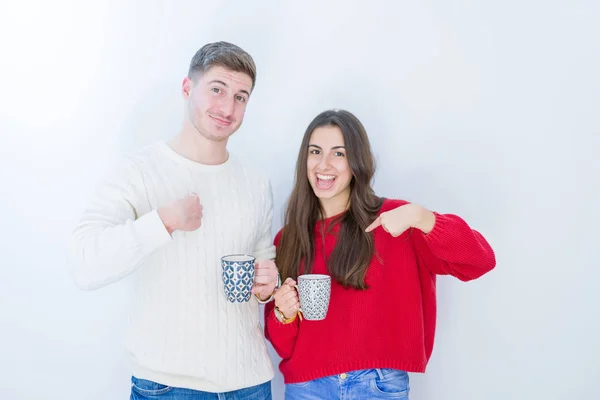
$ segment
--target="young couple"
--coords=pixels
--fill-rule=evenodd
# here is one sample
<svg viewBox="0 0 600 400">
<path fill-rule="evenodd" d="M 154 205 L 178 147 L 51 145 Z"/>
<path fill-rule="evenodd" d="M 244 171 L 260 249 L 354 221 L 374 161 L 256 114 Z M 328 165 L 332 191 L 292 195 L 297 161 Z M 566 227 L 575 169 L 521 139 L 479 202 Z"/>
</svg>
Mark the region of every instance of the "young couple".
<svg viewBox="0 0 600 400">
<path fill-rule="evenodd" d="M 328 110 L 315 117 L 306 130 L 297 159 L 295 184 L 285 211 L 285 225 L 272 242 L 270 233 L 273 213 L 272 192 L 268 176 L 239 162 L 227 149 L 228 138 L 240 127 L 257 78 L 253 57 L 234 44 L 219 42 L 205 45 L 194 56 L 181 90 L 186 112 L 180 132 L 171 141 L 152 144 L 126 160 L 99 189 L 74 232 L 72 247 L 77 285 L 85 289 L 96 289 L 129 276 L 132 303 L 128 345 L 132 363 L 131 399 L 271 399 L 270 381 L 275 375 L 260 326 L 259 303 L 265 303 L 265 335 L 283 360 L 279 366 L 286 382 L 286 399 L 348 399 L 407 398 L 409 391 L 408 372 L 424 372 L 433 348 L 436 314 L 435 280 L 437 274 L 449 274 L 467 282 L 495 268 L 494 252 L 484 238 L 457 215 L 435 213 L 415 204 L 377 196 L 370 185 L 375 168 L 367 133 L 358 118 L 344 110 Z M 257 259 L 253 297 L 248 303 L 230 303 L 223 294 L 219 259 L 226 254 L 251 254 Z M 328 316 L 320 322 L 298 318 L 299 300 L 294 286 L 299 275 L 310 273 L 327 274 L 333 278 Z"/>
</svg>

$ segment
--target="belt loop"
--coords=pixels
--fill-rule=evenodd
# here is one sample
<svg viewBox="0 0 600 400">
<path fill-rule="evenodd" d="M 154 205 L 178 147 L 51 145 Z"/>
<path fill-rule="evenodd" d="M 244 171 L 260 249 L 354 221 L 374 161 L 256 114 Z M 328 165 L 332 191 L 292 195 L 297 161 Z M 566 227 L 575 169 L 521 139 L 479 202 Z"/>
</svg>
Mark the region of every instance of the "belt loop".
<svg viewBox="0 0 600 400">
<path fill-rule="evenodd" d="M 380 380 L 383 380 L 384 378 L 384 376 L 381 369 L 377 368 L 374 370 L 376 371 L 378 375 Z"/>
</svg>

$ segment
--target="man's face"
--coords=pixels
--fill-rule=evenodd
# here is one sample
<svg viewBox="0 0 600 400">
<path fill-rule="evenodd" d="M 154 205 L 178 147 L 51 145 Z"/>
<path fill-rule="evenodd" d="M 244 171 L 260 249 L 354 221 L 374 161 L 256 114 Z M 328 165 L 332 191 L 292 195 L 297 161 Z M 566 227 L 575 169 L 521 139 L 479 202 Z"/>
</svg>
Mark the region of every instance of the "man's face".
<svg viewBox="0 0 600 400">
<path fill-rule="evenodd" d="M 188 99 L 188 114 L 190 121 L 199 133 L 207 139 L 213 141 L 226 141 L 241 125 L 252 88 L 252 78 L 243 72 L 235 72 L 220 66 L 214 66 L 196 77 L 195 82 L 186 77 L 183 83 L 184 97 Z"/>
</svg>

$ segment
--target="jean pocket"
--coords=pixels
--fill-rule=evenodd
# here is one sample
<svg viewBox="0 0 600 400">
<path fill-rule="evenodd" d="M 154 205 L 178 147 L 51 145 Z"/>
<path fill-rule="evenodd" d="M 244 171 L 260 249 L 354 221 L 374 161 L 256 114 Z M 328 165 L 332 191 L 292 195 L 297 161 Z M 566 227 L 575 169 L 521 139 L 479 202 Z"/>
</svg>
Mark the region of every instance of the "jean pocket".
<svg viewBox="0 0 600 400">
<path fill-rule="evenodd" d="M 306 382 L 291 383 L 285 384 L 288 385 L 291 387 L 296 387 L 301 388 L 299 387 L 304 387 L 308 386 L 311 381 L 304 381 Z"/>
<path fill-rule="evenodd" d="M 242 398 L 248 400 L 263 400 L 272 399 L 271 390 L 271 382 L 269 381 L 259 385 L 244 389 L 239 390 L 239 398 Z M 235 396 L 237 400 L 238 396 Z"/>
<path fill-rule="evenodd" d="M 410 388 L 409 387 L 409 380 L 408 375 L 405 371 L 390 369 L 380 369 L 380 374 L 379 374 L 371 380 L 371 390 L 380 397 L 401 398 L 408 398 Z"/>
<path fill-rule="evenodd" d="M 132 377 L 131 383 L 133 391 L 143 396 L 156 396 L 164 394 L 168 392 L 174 388 L 172 387 L 151 381 L 134 377 Z"/>
</svg>

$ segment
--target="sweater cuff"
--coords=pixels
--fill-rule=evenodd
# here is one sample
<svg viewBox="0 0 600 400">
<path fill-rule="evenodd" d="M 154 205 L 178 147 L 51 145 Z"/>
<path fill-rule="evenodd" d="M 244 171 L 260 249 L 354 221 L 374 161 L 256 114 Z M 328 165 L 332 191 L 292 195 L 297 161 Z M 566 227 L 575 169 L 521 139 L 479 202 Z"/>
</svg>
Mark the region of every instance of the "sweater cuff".
<svg viewBox="0 0 600 400">
<path fill-rule="evenodd" d="M 135 231 L 141 245 L 149 252 L 151 252 L 159 248 L 172 240 L 172 238 L 158 214 L 157 210 L 154 210 L 144 215 L 135 221 Z"/>
<path fill-rule="evenodd" d="M 434 245 L 445 241 L 449 233 L 450 224 L 451 224 L 450 218 L 442 214 L 436 212 L 432 212 L 435 216 L 435 223 L 433 229 L 427 234 L 423 233 L 423 237 L 428 245 Z"/>
<path fill-rule="evenodd" d="M 297 333 L 299 326 L 300 318 L 298 315 L 295 320 L 290 323 L 286 324 L 283 323 L 278 320 L 273 310 L 271 310 L 268 316 L 268 320 L 270 336 L 273 337 L 273 332 L 278 332 L 274 335 L 281 334 L 294 337 Z"/>
<path fill-rule="evenodd" d="M 271 259 L 275 259 L 276 253 L 276 249 L 274 245 L 271 245 L 270 247 L 260 250 L 255 250 L 253 254 L 253 256 L 257 259 L 255 260 Z"/>
</svg>

